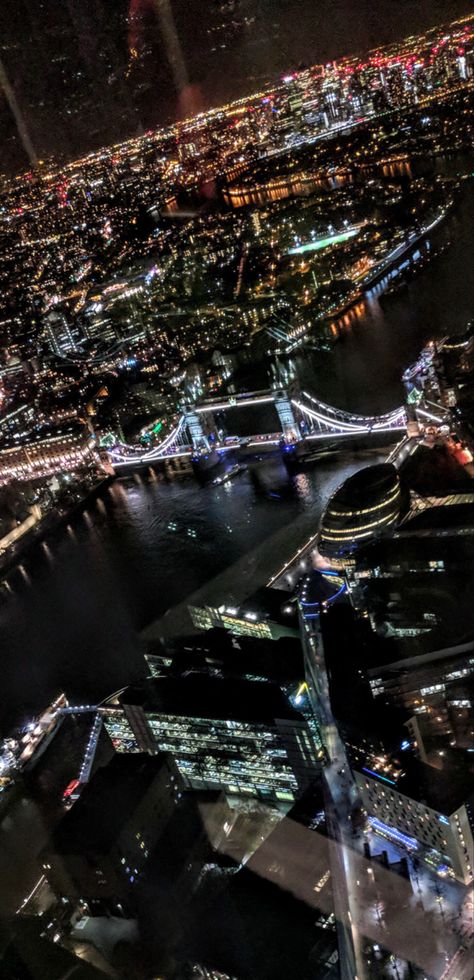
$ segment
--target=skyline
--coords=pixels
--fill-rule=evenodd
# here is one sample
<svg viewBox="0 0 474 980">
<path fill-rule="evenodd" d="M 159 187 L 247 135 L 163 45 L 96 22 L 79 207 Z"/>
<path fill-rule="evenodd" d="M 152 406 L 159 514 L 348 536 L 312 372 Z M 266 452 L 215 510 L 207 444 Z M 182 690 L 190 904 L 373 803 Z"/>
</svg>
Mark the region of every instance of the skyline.
<svg viewBox="0 0 474 980">
<path fill-rule="evenodd" d="M 32 168 L 0 181 L 0 634 L 3 676 L 0 692 L 0 975 L 112 977 L 145 980 L 471 980 L 474 943 L 474 606 L 474 13 L 414 29 L 440 5 L 332 0 L 72 0 L 5 0 L 13 18 L 0 50 L 0 83 Z M 45 157 L 38 136 L 61 152 Z M 15 33 L 23 24 L 26 43 L 15 48 Z M 327 57 L 328 37 L 341 55 Z"/>
<path fill-rule="evenodd" d="M 317 16 L 309 0 L 297 2 L 300 31 L 295 39 L 292 29 L 293 0 L 272 8 L 263 0 L 238 0 L 236 7 L 213 5 L 203 12 L 202 5 L 184 5 L 155 0 L 121 1 L 107 22 L 102 0 L 97 0 L 88 7 L 86 23 L 80 29 L 68 3 L 55 24 L 46 0 L 33 8 L 29 0 L 24 0 L 3 23 L 4 41 L 2 52 L 4 103 L 0 111 L 0 125 L 3 135 L 0 168 L 6 175 L 23 172 L 25 156 L 71 161 L 110 145 L 121 143 L 146 130 L 159 129 L 248 96 L 259 89 L 278 82 L 278 76 L 286 71 L 358 55 L 367 50 L 402 40 L 414 33 L 472 14 L 472 4 L 452 2 L 449 12 L 435 0 L 416 5 L 407 18 L 407 4 L 383 4 L 387 9 L 374 16 L 371 3 L 359 5 L 360 17 L 351 24 L 351 44 L 347 44 L 348 1 L 319 5 Z M 39 7 L 45 19 L 44 32 L 38 45 Z M 268 30 L 270 16 L 274 17 L 271 35 Z M 4 3 L 0 21 L 8 12 Z"/>
</svg>

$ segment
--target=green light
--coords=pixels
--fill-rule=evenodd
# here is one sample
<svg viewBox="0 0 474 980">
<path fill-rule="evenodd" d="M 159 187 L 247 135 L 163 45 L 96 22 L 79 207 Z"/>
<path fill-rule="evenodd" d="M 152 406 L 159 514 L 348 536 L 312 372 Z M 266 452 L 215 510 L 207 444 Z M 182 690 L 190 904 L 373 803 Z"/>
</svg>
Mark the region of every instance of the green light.
<svg viewBox="0 0 474 980">
<path fill-rule="evenodd" d="M 330 245 L 339 243 L 347 240 L 356 235 L 359 229 L 352 229 L 340 234 L 329 236 L 307 244 L 290 249 L 288 253 L 290 255 L 303 253 L 309 251 L 316 251 L 327 247 Z"/>
<path fill-rule="evenodd" d="M 158 422 L 151 431 L 155 434 L 159 432 L 161 430 L 162 426 L 162 422 Z"/>
</svg>

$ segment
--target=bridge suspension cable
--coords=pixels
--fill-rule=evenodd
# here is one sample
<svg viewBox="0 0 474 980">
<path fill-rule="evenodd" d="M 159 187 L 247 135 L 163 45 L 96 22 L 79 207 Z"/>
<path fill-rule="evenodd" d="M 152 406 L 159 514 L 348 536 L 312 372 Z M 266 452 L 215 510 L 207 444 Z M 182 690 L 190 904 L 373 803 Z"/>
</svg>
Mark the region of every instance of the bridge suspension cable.
<svg viewBox="0 0 474 980">
<path fill-rule="evenodd" d="M 398 407 L 390 412 L 375 416 L 359 416 L 331 406 L 313 397 L 306 392 L 302 392 L 305 398 L 309 400 L 316 408 L 319 413 L 332 421 L 336 421 L 342 424 L 357 425 L 367 428 L 371 426 L 379 428 L 386 425 L 391 425 L 400 419 L 405 419 L 405 410 L 403 406 Z"/>
<path fill-rule="evenodd" d="M 334 435 L 344 435 L 369 433 L 375 431 L 389 431 L 393 429 L 404 429 L 406 425 L 405 410 L 401 407 L 382 416 L 354 416 L 312 399 L 313 403 L 317 405 L 319 410 L 314 409 L 295 399 L 291 403 L 312 420 L 318 423 L 319 427 Z"/>
<path fill-rule="evenodd" d="M 111 454 L 114 460 L 119 464 L 124 465 L 128 464 L 132 465 L 138 462 L 151 462 L 166 456 L 167 451 L 177 442 L 182 432 L 185 422 L 183 415 L 179 420 L 178 424 L 159 445 L 155 446 L 152 450 L 147 450 L 138 454 L 132 447 L 122 445 L 117 451 L 112 450 Z M 123 451 L 130 447 L 131 453 L 127 454 Z"/>
<path fill-rule="evenodd" d="M 338 438 L 401 430 L 405 430 L 407 425 L 405 408 L 401 406 L 389 412 L 376 416 L 365 416 L 353 414 L 327 404 L 314 397 L 305 391 L 300 398 L 293 398 L 287 393 L 286 400 L 287 408 L 294 407 L 311 422 L 313 430 L 305 435 L 308 440 L 323 439 L 329 436 Z M 162 442 L 151 449 L 145 449 L 138 451 L 136 447 L 121 445 L 111 450 L 112 459 L 117 465 L 124 466 L 139 463 L 148 463 L 179 455 L 189 455 L 192 451 L 189 436 L 189 421 L 191 414 L 182 414 L 175 426 Z M 273 402 L 278 409 L 279 391 L 266 390 L 242 393 L 234 396 L 217 397 L 206 402 L 192 407 L 192 413 L 197 416 L 212 412 Z M 417 413 L 428 420 L 438 423 L 444 421 L 439 416 L 423 409 L 417 409 Z"/>
</svg>

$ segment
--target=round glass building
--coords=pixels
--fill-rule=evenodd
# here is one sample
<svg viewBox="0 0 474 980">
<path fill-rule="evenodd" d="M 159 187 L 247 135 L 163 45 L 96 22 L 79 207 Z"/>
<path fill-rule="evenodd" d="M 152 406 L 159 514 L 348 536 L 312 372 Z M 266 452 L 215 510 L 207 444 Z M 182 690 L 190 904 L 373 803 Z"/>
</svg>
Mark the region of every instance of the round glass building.
<svg viewBox="0 0 474 980">
<path fill-rule="evenodd" d="M 364 468 L 346 480 L 331 497 L 322 518 L 319 537 L 319 550 L 325 558 L 341 558 L 348 554 L 359 544 L 367 543 L 372 539 L 393 528 L 398 520 L 401 507 L 401 493 L 398 472 L 391 463 L 382 463 Z"/>
</svg>

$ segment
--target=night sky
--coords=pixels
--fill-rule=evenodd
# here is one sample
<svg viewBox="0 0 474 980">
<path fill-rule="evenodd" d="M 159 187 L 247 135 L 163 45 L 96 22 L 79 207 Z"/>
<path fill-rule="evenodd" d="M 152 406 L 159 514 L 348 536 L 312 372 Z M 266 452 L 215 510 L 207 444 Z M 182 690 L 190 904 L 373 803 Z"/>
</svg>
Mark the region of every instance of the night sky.
<svg viewBox="0 0 474 980">
<path fill-rule="evenodd" d="M 322 61 L 391 41 L 469 12 L 473 5 L 465 0 L 255 0 L 233 0 L 221 5 L 215 0 L 2 0 L 0 7 L 0 56 L 39 156 L 56 155 L 68 160 L 88 151 L 225 100 L 247 94 L 290 68 Z M 0 170 L 8 173 L 24 168 L 25 161 L 9 106 L 3 97 L 0 112 Z M 187 91 L 178 99 L 176 82 Z M 169 59 L 170 46 L 174 63 L 174 72 Z"/>
</svg>

